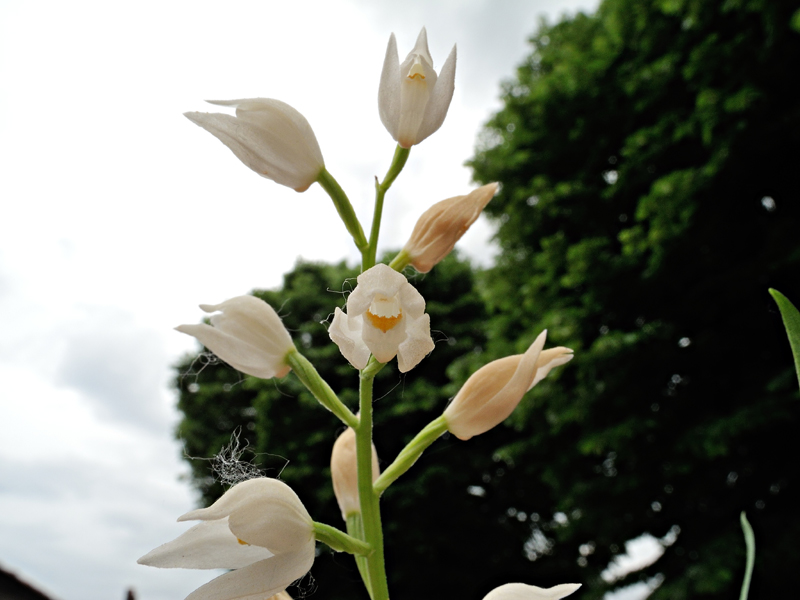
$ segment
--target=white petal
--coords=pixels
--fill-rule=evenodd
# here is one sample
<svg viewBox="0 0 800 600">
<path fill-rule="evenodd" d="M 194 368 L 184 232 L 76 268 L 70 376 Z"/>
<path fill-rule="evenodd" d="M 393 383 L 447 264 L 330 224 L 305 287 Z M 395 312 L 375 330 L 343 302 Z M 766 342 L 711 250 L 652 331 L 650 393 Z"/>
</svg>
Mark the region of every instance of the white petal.
<svg viewBox="0 0 800 600">
<path fill-rule="evenodd" d="M 495 589 L 485 596 L 483 600 L 557 600 L 565 597 L 571 594 L 582 586 L 579 584 L 563 584 L 545 589 L 534 586 L 517 583 L 512 583 L 501 586 Z"/>
<path fill-rule="evenodd" d="M 369 358 L 370 352 L 363 340 L 361 335 L 363 322 L 361 316 L 350 316 L 346 314 L 337 307 L 334 314 L 334 318 L 328 331 L 331 339 L 339 348 L 341 353 L 355 368 L 360 370 L 366 367 Z"/>
<path fill-rule="evenodd" d="M 380 81 L 378 100 L 380 117 L 382 122 L 394 139 L 396 139 L 396 131 L 399 120 L 400 102 L 400 77 L 399 62 L 395 37 L 392 32 L 389 40 L 386 53 Z"/>
<path fill-rule="evenodd" d="M 276 554 L 295 551 L 313 539 L 313 523 L 310 516 L 301 501 L 290 487 L 279 480 L 268 478 L 258 478 L 242 482 L 229 489 L 224 495 L 208 508 L 192 511 L 180 517 L 178 521 L 191 520 L 213 520 L 228 517 L 228 526 L 236 537 L 247 543 L 264 547 Z"/>
<path fill-rule="evenodd" d="M 356 289 L 348 296 L 347 305 L 347 314 L 353 316 L 363 314 L 368 309 L 374 298 L 378 294 L 389 297 L 395 296 L 400 290 L 403 285 L 408 285 L 407 278 L 384 263 L 379 263 L 358 276 Z"/>
<path fill-rule="evenodd" d="M 399 289 L 400 301 L 404 314 L 414 319 L 420 318 L 424 313 L 426 304 L 424 298 L 415 287 L 407 283 Z"/>
<path fill-rule="evenodd" d="M 221 311 L 221 314 L 213 315 L 210 319 L 214 327 L 226 333 L 251 345 L 261 349 L 269 354 L 283 356 L 294 347 L 291 338 L 282 321 L 273 308 L 266 302 L 254 296 L 246 295 L 233 298 L 217 305 L 201 305 L 201 309 L 207 312 Z"/>
<path fill-rule="evenodd" d="M 417 319 L 409 320 L 406 330 L 407 338 L 399 345 L 398 352 L 398 367 L 401 372 L 406 372 L 414 367 L 426 356 L 433 350 L 435 346 L 430 335 L 430 317 L 427 313 Z"/>
<path fill-rule="evenodd" d="M 455 44 L 442 68 L 434 87 L 431 91 L 424 118 L 416 134 L 417 144 L 428 137 L 440 128 L 447 114 L 453 96 L 456 65 L 456 47 Z"/>
<path fill-rule="evenodd" d="M 156 548 L 138 560 L 138 564 L 166 568 L 217 569 L 215 568 L 236 569 L 273 556 L 271 552 L 264 547 L 240 544 L 238 540 L 228 527 L 228 518 L 205 522 L 196 525 L 174 540 Z"/>
<path fill-rule="evenodd" d="M 430 54 L 428 45 L 426 28 L 423 26 L 420 32 L 413 48 L 409 55 L 418 54 L 422 56 L 428 63 L 433 68 L 433 61 Z"/>
<path fill-rule="evenodd" d="M 261 600 L 281 592 L 294 581 L 304 576 L 310 569 L 313 564 L 315 555 L 315 544 L 313 540 L 299 551 L 275 556 L 223 575 L 202 586 L 189 595 L 185 600 Z"/>
<path fill-rule="evenodd" d="M 182 325 L 174 328 L 178 331 L 193 336 L 216 355 L 236 369 L 246 374 L 265 379 L 285 376 L 290 369 L 283 361 L 285 354 L 282 356 L 265 353 L 262 349 L 250 345 L 207 324 L 197 324 L 193 325 Z"/>
</svg>

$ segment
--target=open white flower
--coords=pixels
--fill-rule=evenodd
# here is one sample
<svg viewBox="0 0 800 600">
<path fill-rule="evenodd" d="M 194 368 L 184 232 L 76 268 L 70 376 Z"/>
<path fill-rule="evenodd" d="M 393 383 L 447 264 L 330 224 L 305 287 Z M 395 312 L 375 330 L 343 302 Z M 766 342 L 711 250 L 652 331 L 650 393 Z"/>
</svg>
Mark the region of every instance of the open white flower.
<svg viewBox="0 0 800 600">
<path fill-rule="evenodd" d="M 546 376 L 552 368 L 565 364 L 573 358 L 571 349 L 563 347 L 557 347 L 543 351 L 546 335 L 546 329 L 536 339 L 524 354 L 510 356 L 493 361 L 476 371 L 467 381 L 444 411 L 444 417 L 450 432 L 460 439 L 465 440 L 485 432 L 502 422 L 511 414 L 526 393 Z"/>
<path fill-rule="evenodd" d="M 311 568 L 315 555 L 315 541 L 313 521 L 298 497 L 287 485 L 276 479 L 258 478 L 239 483 L 230 489 L 210 507 L 189 512 L 180 517 L 178 521 L 197 520 L 203 521 L 175 539 L 155 549 L 138 560 L 140 564 L 165 568 L 213 569 L 235 569 L 202 586 L 189 595 L 186 600 L 225 600 L 256 597 L 267 598 L 278 594 L 294 581 L 304 576 Z"/>
<path fill-rule="evenodd" d="M 423 26 L 413 49 L 401 65 L 399 61 L 395 36 L 391 34 L 387 49 L 379 86 L 379 110 L 381 119 L 385 127 L 402 148 L 408 148 L 419 143 L 439 129 L 445 118 L 453 95 L 456 63 L 456 48 L 455 44 L 438 77 L 428 48 L 426 31 Z"/>
<path fill-rule="evenodd" d="M 212 324 L 179 325 L 176 330 L 193 336 L 223 360 L 238 370 L 250 375 L 261 378 L 283 377 L 291 370 L 285 361 L 287 353 L 295 349 L 291 337 L 274 309 L 264 301 L 253 296 L 248 295 L 236 297 L 216 305 L 200 305 L 201 309 L 209 313 L 220 311 L 210 318 Z"/>
<path fill-rule="evenodd" d="M 186 117 L 218 138 L 247 166 L 260 175 L 301 192 L 315 182 L 324 167 L 324 161 L 316 138 L 307 120 L 294 108 L 279 100 L 262 98 L 222 101 L 208 101 L 212 104 L 236 108 L 236 116 L 219 113 L 186 112 Z"/>
<path fill-rule="evenodd" d="M 336 307 L 334 318 L 329 329 L 329 334 L 347 360 L 355 367 L 360 370 L 366 367 L 370 353 L 381 363 L 386 363 L 397 355 L 399 371 L 406 372 L 418 364 L 435 347 L 430 335 L 430 317 L 425 312 L 425 302 L 422 296 L 402 275 L 384 264 L 378 264 L 359 275 L 357 279 L 358 284 L 347 300 L 347 314 Z"/>
<path fill-rule="evenodd" d="M 417 222 L 408 241 L 402 250 L 409 256 L 410 263 L 418 272 L 427 273 L 450 253 L 457 242 L 475 221 L 496 192 L 498 183 L 490 183 L 479 188 L 466 195 L 453 197 L 436 203 L 423 213 Z"/>
<path fill-rule="evenodd" d="M 582 586 L 579 584 L 562 584 L 546 589 L 520 583 L 511 583 L 496 588 L 486 595 L 483 600 L 558 600 L 571 594 Z"/>
<path fill-rule="evenodd" d="M 331 457 L 331 477 L 335 496 L 343 517 L 346 522 L 348 515 L 361 512 L 359 497 L 358 484 L 356 438 L 356 432 L 351 428 L 347 428 L 337 439 L 333 447 Z M 380 472 L 376 447 L 372 444 L 372 475 L 373 483 L 378 477 Z"/>
</svg>

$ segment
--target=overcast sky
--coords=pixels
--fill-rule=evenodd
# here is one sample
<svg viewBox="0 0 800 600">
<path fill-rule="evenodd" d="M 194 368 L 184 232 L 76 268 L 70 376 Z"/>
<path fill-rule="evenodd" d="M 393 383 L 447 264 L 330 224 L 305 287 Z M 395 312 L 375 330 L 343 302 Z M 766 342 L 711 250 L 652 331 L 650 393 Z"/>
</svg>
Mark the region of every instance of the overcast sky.
<svg viewBox="0 0 800 600">
<path fill-rule="evenodd" d="M 480 126 L 498 106 L 499 84 L 527 54 L 526 40 L 544 15 L 552 22 L 564 13 L 595 10 L 597 0 L 513 0 L 251 2 L 147 1 L 140 2 L 0 0 L 0 307 L 4 316 L 0 339 L 0 563 L 60 600 L 121 599 L 130 585 L 142 600 L 180 599 L 217 573 L 154 569 L 135 565 L 136 558 L 186 529 L 175 517 L 194 507 L 196 496 L 179 476 L 186 473 L 179 443 L 173 440 L 175 396 L 168 388 L 171 364 L 195 344 L 171 327 L 200 320 L 199 303 L 216 303 L 258 287 L 276 287 L 298 257 L 316 260 L 357 258 L 328 198 L 317 185 L 300 195 L 251 173 L 219 142 L 180 115 L 189 110 L 216 110 L 202 99 L 272 97 L 287 101 L 307 117 L 317 136 L 329 171 L 343 184 L 366 228 L 371 214 L 373 176 L 384 174 L 396 145 L 379 121 L 376 98 L 381 66 L 390 32 L 396 32 L 401 59 L 411 49 L 421 26 L 427 26 L 431 52 L 438 71 L 454 43 L 459 46 L 455 96 L 443 128 L 412 151 L 408 166 L 387 197 L 382 248 L 401 246 L 419 214 L 432 203 L 474 188 L 463 162 L 471 156 Z M 464 239 L 461 247 L 481 265 L 491 261 L 490 227 L 481 220 Z"/>
</svg>

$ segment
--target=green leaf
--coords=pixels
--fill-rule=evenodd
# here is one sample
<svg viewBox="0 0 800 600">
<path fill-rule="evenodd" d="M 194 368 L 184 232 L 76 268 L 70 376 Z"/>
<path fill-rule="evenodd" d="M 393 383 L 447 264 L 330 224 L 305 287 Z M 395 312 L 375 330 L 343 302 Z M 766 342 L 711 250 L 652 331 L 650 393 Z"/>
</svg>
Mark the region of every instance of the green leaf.
<svg viewBox="0 0 800 600">
<path fill-rule="evenodd" d="M 797 309 L 785 296 L 775 289 L 770 288 L 769 291 L 778 305 L 789 340 L 793 355 L 799 384 L 800 384 L 800 313 Z"/>
</svg>

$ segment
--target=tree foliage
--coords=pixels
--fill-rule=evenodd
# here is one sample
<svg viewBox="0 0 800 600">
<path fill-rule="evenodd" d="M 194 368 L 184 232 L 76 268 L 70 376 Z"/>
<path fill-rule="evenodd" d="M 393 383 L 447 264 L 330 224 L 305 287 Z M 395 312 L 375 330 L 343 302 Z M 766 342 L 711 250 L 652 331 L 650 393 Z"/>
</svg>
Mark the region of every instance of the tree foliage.
<svg viewBox="0 0 800 600">
<path fill-rule="evenodd" d="M 502 181 L 502 192 L 487 208 L 498 220 L 502 255 L 483 285 L 491 316 L 491 355 L 507 354 L 532 329 L 547 327 L 558 343 L 575 348 L 576 358 L 556 382 L 547 380 L 510 419 L 519 433 L 498 451 L 516 464 L 514 480 L 534 501 L 514 506 L 552 518 L 558 510 L 563 516 L 546 533 L 553 543 L 548 559 L 535 562 L 524 576 L 527 582 L 557 572 L 584 583 L 583 598 L 599 598 L 608 585 L 599 575 L 627 541 L 646 532 L 663 540 L 665 555 L 653 565 L 614 584 L 645 578 L 663 582 L 652 598 L 731 598 L 740 584 L 745 562 L 737 515 L 746 509 L 755 527 L 758 551 L 752 598 L 789 597 L 798 586 L 798 465 L 790 444 L 800 411 L 788 348 L 766 288 L 773 286 L 800 298 L 800 179 L 800 116 L 797 75 L 800 68 L 800 35 L 792 28 L 797 2 L 756 0 L 604 0 L 595 16 L 580 15 L 539 31 L 532 39 L 533 52 L 504 89 L 504 106 L 487 125 L 472 163 L 477 181 Z"/>
</svg>

